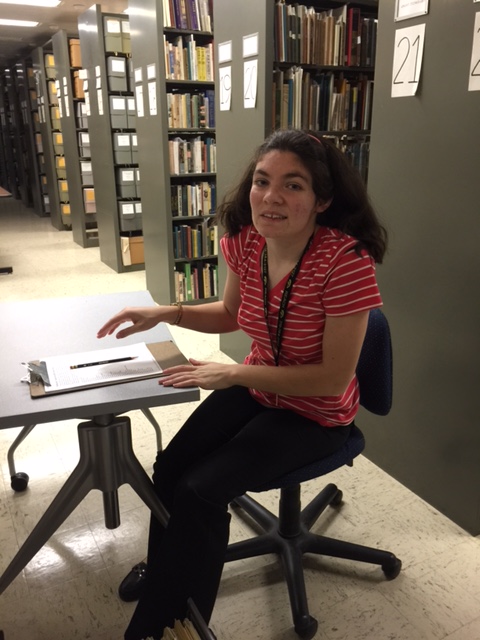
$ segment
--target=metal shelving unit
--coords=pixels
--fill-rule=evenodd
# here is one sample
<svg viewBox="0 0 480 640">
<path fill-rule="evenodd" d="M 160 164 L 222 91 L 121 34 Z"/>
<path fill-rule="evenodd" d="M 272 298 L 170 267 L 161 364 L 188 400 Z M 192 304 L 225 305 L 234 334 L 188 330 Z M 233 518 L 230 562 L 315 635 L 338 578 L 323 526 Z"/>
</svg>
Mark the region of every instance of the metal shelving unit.
<svg viewBox="0 0 480 640">
<path fill-rule="evenodd" d="M 51 41 L 35 49 L 32 54 L 33 68 L 38 105 L 39 126 L 42 144 L 43 166 L 42 175 L 45 176 L 48 195 L 49 211 L 52 224 L 57 230 L 64 230 L 68 228 L 62 217 L 61 207 L 57 176 L 55 156 L 59 155 L 54 148 L 54 133 L 62 133 L 57 127 L 52 128 L 51 109 L 58 106 L 58 100 L 55 93 L 55 76 L 47 77 L 45 62 L 45 55 L 53 55 Z"/>
<path fill-rule="evenodd" d="M 85 95 L 91 151 L 91 156 L 100 252 L 101 260 L 117 272 L 145 269 L 143 263 L 125 264 L 125 239 L 122 244 L 122 231 L 119 215 L 119 201 L 122 197 L 117 188 L 116 171 L 120 163 L 115 162 L 113 143 L 113 133 L 135 134 L 135 123 L 127 122 L 127 126 L 121 124 L 117 125 L 112 119 L 114 105 L 109 98 L 122 97 L 132 100 L 134 95 L 129 91 L 118 92 L 110 91 L 107 64 L 107 55 L 121 57 L 127 60 L 131 57 L 127 51 L 122 53 L 122 44 L 106 43 L 105 21 L 109 20 L 128 23 L 128 19 L 124 16 L 102 13 L 100 5 L 95 5 L 79 16 L 79 33 L 83 67 L 87 74 Z M 131 238 L 141 238 L 141 229 L 134 234 L 127 233 L 127 248 Z M 138 167 L 133 162 L 128 165 L 134 170 Z"/>
<path fill-rule="evenodd" d="M 192 42 L 201 47 L 214 39 L 212 33 L 190 28 L 178 29 L 165 19 L 170 5 L 159 0 L 132 0 L 129 5 L 134 69 L 134 87 L 137 105 L 137 128 L 139 152 L 139 164 L 142 176 L 142 201 L 147 287 L 156 301 L 166 303 L 182 298 L 191 303 L 217 299 L 216 294 L 205 298 L 201 288 L 191 295 L 179 292 L 179 282 L 190 281 L 195 287 L 195 268 L 197 280 L 203 269 L 214 270 L 215 281 L 218 261 L 217 255 L 179 255 L 178 246 L 175 239 L 182 224 L 188 236 L 211 216 L 210 212 L 206 215 L 191 215 L 192 209 L 186 215 L 176 216 L 172 202 L 172 186 L 193 185 L 203 182 L 215 183 L 215 171 L 202 170 L 198 173 L 181 171 L 175 173 L 170 166 L 170 143 L 176 138 L 181 138 L 187 143 L 196 138 L 203 142 L 209 137 L 214 139 L 215 131 L 213 127 L 181 125 L 175 128 L 169 120 L 167 94 L 189 95 L 215 89 L 213 78 L 209 82 L 192 79 L 168 78 L 165 60 L 165 42 Z M 153 43 L 145 48 L 145 42 Z"/>
<path fill-rule="evenodd" d="M 70 43 L 76 36 L 68 36 L 65 31 L 59 31 L 52 38 L 52 43 L 59 86 L 59 111 L 64 147 L 64 153 L 68 186 L 68 201 L 73 238 L 76 243 L 83 247 L 98 246 L 98 233 L 95 213 L 86 213 L 82 179 L 80 167 L 79 133 L 87 130 L 83 127 L 79 127 L 78 110 L 83 99 L 76 97 L 73 82 L 73 73 L 81 68 L 81 66 L 72 66 Z"/>
</svg>

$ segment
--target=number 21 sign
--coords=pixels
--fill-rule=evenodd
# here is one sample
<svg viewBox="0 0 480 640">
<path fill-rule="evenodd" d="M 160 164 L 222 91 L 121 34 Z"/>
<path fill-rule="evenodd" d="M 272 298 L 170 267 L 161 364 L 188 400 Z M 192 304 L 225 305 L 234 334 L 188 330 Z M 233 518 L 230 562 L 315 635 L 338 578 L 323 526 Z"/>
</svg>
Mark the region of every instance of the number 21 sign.
<svg viewBox="0 0 480 640">
<path fill-rule="evenodd" d="M 399 97 L 412 96 L 416 94 L 420 77 L 423 55 L 425 32 L 425 24 L 422 24 L 395 30 L 395 46 L 393 63 L 392 82 L 392 88 L 391 93 L 392 97 Z"/>
</svg>

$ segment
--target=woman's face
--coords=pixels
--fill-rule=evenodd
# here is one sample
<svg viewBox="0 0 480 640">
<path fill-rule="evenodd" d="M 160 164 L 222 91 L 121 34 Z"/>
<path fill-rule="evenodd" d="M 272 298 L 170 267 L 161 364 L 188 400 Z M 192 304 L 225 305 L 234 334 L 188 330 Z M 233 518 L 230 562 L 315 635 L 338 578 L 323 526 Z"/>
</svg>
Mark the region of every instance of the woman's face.
<svg viewBox="0 0 480 640">
<path fill-rule="evenodd" d="M 250 196 L 253 223 L 258 232 L 267 239 L 288 239 L 292 242 L 303 240 L 306 242 L 315 229 L 317 213 L 324 210 L 326 206 L 319 203 L 313 190 L 311 175 L 297 155 L 291 152 L 274 150 L 269 152 L 260 158 L 254 171 Z"/>
</svg>

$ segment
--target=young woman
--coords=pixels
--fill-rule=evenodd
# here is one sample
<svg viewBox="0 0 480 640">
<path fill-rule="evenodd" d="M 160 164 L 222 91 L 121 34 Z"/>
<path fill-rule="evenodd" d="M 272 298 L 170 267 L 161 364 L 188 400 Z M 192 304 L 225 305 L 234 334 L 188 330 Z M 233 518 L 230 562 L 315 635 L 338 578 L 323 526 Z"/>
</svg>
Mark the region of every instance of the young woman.
<svg viewBox="0 0 480 640">
<path fill-rule="evenodd" d="M 212 613 L 222 572 L 229 535 L 228 506 L 232 499 L 270 480 L 331 453 L 344 444 L 358 409 L 359 395 L 355 373 L 370 310 L 382 304 L 375 277 L 375 262 L 381 263 L 386 247 L 386 234 L 370 205 L 363 181 L 344 155 L 325 139 L 310 132 L 291 130 L 275 132 L 260 146 L 239 185 L 224 200 L 217 215 L 226 232 L 220 243 L 228 269 L 222 301 L 202 305 L 125 309 L 105 324 L 97 336 L 112 335 L 125 321 L 131 324 L 117 332 L 118 339 L 168 321 L 196 331 L 220 333 L 242 329 L 252 338 L 251 351 L 242 364 L 224 364 L 191 360 L 189 365 L 169 368 L 159 384 L 178 387 L 196 386 L 213 391 L 195 411 L 155 461 L 153 479 L 156 490 L 171 516 L 166 530 L 151 518 L 147 565 L 140 598 L 124 639 L 160 638 L 164 627 L 185 617 L 188 597 L 192 597 L 207 623 Z"/>
</svg>

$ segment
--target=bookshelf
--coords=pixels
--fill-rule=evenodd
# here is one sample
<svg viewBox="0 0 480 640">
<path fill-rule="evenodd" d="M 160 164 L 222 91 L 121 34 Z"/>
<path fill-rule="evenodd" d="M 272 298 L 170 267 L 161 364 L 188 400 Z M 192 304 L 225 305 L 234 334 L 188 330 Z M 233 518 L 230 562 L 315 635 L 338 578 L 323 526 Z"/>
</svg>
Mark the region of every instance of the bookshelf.
<svg viewBox="0 0 480 640">
<path fill-rule="evenodd" d="M 26 59 L 17 63 L 15 67 L 20 104 L 24 129 L 24 141 L 27 157 L 30 189 L 33 208 L 36 214 L 43 217 L 49 214 L 48 194 L 44 172 L 44 160 L 43 153 L 38 151 L 38 146 L 42 149 L 39 120 L 37 95 L 33 67 L 30 59 Z"/>
<path fill-rule="evenodd" d="M 61 176 L 64 169 L 63 141 L 60 122 L 55 116 L 56 109 L 58 109 L 58 101 L 56 81 L 56 70 L 51 41 L 39 47 L 32 52 L 33 72 L 38 112 L 39 134 L 36 135 L 36 148 L 40 165 L 43 200 L 45 212 L 50 214 L 52 226 L 59 230 L 64 230 L 70 227 L 70 218 L 62 214 L 62 197 L 61 188 L 64 183 L 59 183 L 58 168 Z"/>
<path fill-rule="evenodd" d="M 142 199 L 140 199 L 140 172 L 137 160 L 136 108 L 131 83 L 131 54 L 129 20 L 127 16 L 101 12 L 101 5 L 93 5 L 79 17 L 79 32 L 82 64 L 85 72 L 84 87 L 88 131 L 79 129 L 78 134 L 82 149 L 80 155 L 87 162 L 90 158 L 93 188 L 86 183 L 83 190 L 85 206 L 96 213 L 101 261 L 117 272 L 144 270 Z"/>
<path fill-rule="evenodd" d="M 0 71 L 0 186 L 8 190 L 9 182 L 9 178 L 7 162 L 6 145 L 5 139 L 6 137 L 6 115 L 5 108 L 4 85 L 4 80 L 3 75 Z"/>
<path fill-rule="evenodd" d="M 142 174 L 142 198 L 147 288 L 158 302 L 172 302 L 178 300 L 193 303 L 200 301 L 218 299 L 217 279 L 218 245 L 217 229 L 212 226 L 216 200 L 216 132 L 215 128 L 212 11 L 211 3 L 204 0 L 165 2 L 154 0 L 143 2 L 135 0 L 128 5 L 132 36 L 132 53 L 134 64 L 134 88 L 137 100 L 137 129 L 139 149 L 139 163 Z M 156 44 L 146 48 L 146 41 Z"/>
<path fill-rule="evenodd" d="M 60 122 L 63 140 L 65 173 L 64 178 L 67 182 L 67 195 L 61 203 L 63 218 L 69 220 L 72 230 L 73 240 L 82 247 L 98 246 L 98 234 L 95 211 L 86 209 L 86 189 L 93 189 L 93 180 L 91 171 L 87 174 L 81 171 L 86 164 L 90 165 L 90 157 L 81 157 L 84 147 L 80 146 L 81 134 L 88 133 L 88 124 L 84 116 L 85 102 L 83 91 L 83 82 L 79 76 L 82 68 L 80 49 L 80 42 L 77 36 L 69 36 L 61 29 L 52 38 L 52 43 L 57 75 L 57 90 L 59 103 L 54 114 Z"/>
<path fill-rule="evenodd" d="M 370 3 L 366 6 L 361 3 L 337 4 L 317 2 L 317 7 L 281 2 L 276 2 L 274 13 L 274 54 L 272 128 L 285 128 L 292 127 L 317 130 L 330 137 L 348 157 L 367 182 L 369 146 L 374 82 L 374 65 L 377 35 L 377 12 Z"/>
<path fill-rule="evenodd" d="M 17 151 L 15 147 L 15 143 L 13 114 L 14 104 L 11 99 L 15 97 L 9 87 L 12 82 L 12 76 L 10 71 L 4 71 L 0 76 L 0 120 L 2 136 L 2 149 L 1 153 L 2 163 L 2 186 L 11 193 L 14 198 L 20 199 L 20 173 L 19 169 Z"/>
<path fill-rule="evenodd" d="M 31 165 L 27 133 L 28 131 L 26 119 L 25 108 L 26 81 L 22 64 L 14 64 L 6 73 L 6 85 L 10 114 L 11 136 L 19 196 L 24 206 L 29 207 L 32 205 L 32 185 L 33 173 Z"/>
<path fill-rule="evenodd" d="M 335 80 L 342 78 L 345 83 L 359 77 L 373 78 L 373 69 L 362 65 L 324 64 L 332 59 L 306 57 L 299 44 L 305 44 L 305 36 L 296 37 L 301 31 L 301 20 L 291 10 L 300 11 L 293 3 L 281 3 L 268 0 L 245 0 L 242 4 L 242 11 L 235 14 L 235 21 L 231 17 L 231 9 L 226 3 L 218 2 L 214 4 L 215 37 L 216 43 L 231 43 L 231 59 L 218 64 L 218 74 L 227 69 L 231 80 L 231 108 L 227 110 L 218 110 L 216 126 L 218 147 L 217 158 L 217 190 L 219 199 L 236 182 L 254 150 L 275 127 L 313 125 L 314 130 L 321 126 L 313 121 L 312 112 L 305 107 L 311 102 L 299 88 L 309 87 L 306 78 L 310 78 L 311 86 L 316 75 L 322 76 L 335 86 Z M 351 130 L 347 121 L 347 127 L 343 130 L 329 130 L 330 124 L 321 125 L 322 132 L 331 136 L 340 147 L 354 156 L 359 144 L 368 157 L 369 131 L 359 124 L 357 129 Z M 256 101 L 254 108 L 244 108 L 244 62 L 253 59 L 257 61 Z M 237 361 L 242 361 L 249 349 L 249 341 L 238 333 L 221 336 L 221 349 Z M 288 31 L 295 34 L 296 49 L 283 42 L 284 54 L 280 55 L 282 44 L 275 36 L 280 24 L 278 14 L 281 8 L 291 18 Z M 325 11 L 339 11 L 347 3 L 317 0 L 307 5 L 314 7 L 310 11 L 320 15 Z M 281 112 L 277 113 L 279 84 L 290 105 L 290 120 L 281 120 Z M 256 56 L 244 57 L 243 43 L 244 37 L 257 34 L 258 50 Z M 365 16 L 374 17 L 378 3 L 372 1 L 348 3 L 348 7 L 363 8 Z M 284 91 L 283 86 L 287 77 L 297 72 L 296 96 L 293 92 L 293 81 Z M 220 260 L 219 267 L 220 291 L 225 279 L 225 264 Z M 365 168 L 363 173 L 366 178 L 368 164 L 363 160 Z"/>
</svg>

